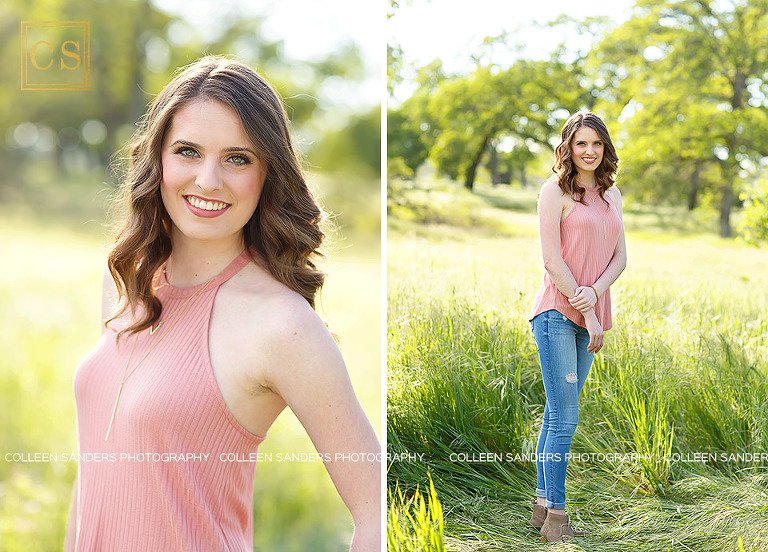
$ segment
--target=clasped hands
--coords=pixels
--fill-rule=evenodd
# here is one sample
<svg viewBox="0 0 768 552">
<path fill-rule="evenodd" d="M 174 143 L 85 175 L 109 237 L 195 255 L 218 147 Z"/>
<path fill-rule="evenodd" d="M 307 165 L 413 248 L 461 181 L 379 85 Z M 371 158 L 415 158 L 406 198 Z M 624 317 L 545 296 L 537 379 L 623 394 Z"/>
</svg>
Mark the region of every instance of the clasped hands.
<svg viewBox="0 0 768 552">
<path fill-rule="evenodd" d="M 570 304 L 576 309 L 585 314 L 591 309 L 593 309 L 598 299 L 596 292 L 591 286 L 580 286 L 576 288 L 574 297 L 569 299 Z"/>
<path fill-rule="evenodd" d="M 596 291 L 590 286 L 580 286 L 576 288 L 574 297 L 569 299 L 570 304 L 584 315 L 586 327 L 590 336 L 590 341 L 587 348 L 588 352 L 595 354 L 603 347 L 604 341 L 604 332 L 600 324 L 594 311 L 594 307 L 598 299 Z"/>
</svg>

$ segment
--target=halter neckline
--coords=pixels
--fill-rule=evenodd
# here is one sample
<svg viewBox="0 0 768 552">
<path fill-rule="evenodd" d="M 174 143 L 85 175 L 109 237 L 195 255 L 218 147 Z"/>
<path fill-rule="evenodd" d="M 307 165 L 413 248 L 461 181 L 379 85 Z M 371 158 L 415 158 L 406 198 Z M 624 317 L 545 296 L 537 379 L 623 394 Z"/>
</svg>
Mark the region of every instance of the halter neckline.
<svg viewBox="0 0 768 552">
<path fill-rule="evenodd" d="M 252 260 L 255 251 L 246 248 L 235 258 L 217 275 L 210 281 L 206 288 L 206 292 L 210 289 L 216 289 L 239 271 Z M 172 286 L 168 281 L 164 270 L 160 272 L 158 280 L 159 282 L 158 292 L 162 291 L 163 295 L 169 297 L 188 297 L 198 291 L 202 287 L 207 285 L 204 283 L 184 288 Z"/>
</svg>

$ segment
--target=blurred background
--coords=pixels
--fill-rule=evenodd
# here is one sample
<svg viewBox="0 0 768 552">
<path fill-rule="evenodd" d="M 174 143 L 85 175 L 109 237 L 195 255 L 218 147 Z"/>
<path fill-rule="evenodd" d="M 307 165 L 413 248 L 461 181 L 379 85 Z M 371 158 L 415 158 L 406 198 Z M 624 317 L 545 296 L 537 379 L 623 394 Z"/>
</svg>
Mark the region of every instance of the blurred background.
<svg viewBox="0 0 768 552">
<path fill-rule="evenodd" d="M 317 310 L 338 336 L 356 391 L 378 434 L 381 426 L 380 375 L 380 114 L 382 41 L 375 40 L 384 14 L 351 0 L 265 2 L 150 0 L 85 1 L 53 0 L 8 0 L 0 6 L 0 172 L 0 253 L 3 269 L 0 274 L 0 388 L 0 549 L 6 551 L 52 551 L 61 550 L 77 463 L 61 461 L 61 454 L 77 452 L 72 377 L 78 363 L 96 342 L 100 332 L 100 281 L 112 236 L 107 212 L 117 189 L 118 150 L 132 134 L 147 104 L 179 68 L 208 53 L 231 55 L 256 68 L 275 86 L 287 105 L 296 144 L 309 175 L 310 184 L 331 216 L 336 229 L 326 251 L 328 279 Z M 320 463 L 261 463 L 257 468 L 254 504 L 255 549 L 276 551 L 345 550 L 352 533 L 351 519 Z M 86 90 L 22 90 L 25 45 L 20 29 L 22 21 L 87 21 L 90 25 L 90 87 Z M 266 453 L 314 451 L 311 443 L 292 414 L 286 410 L 259 451 Z M 59 453 L 58 462 L 19 462 L 5 458 L 7 453 Z M 59 63 L 58 50 L 37 49 L 37 64 Z M 73 55 L 61 60 L 75 63 Z"/>
</svg>

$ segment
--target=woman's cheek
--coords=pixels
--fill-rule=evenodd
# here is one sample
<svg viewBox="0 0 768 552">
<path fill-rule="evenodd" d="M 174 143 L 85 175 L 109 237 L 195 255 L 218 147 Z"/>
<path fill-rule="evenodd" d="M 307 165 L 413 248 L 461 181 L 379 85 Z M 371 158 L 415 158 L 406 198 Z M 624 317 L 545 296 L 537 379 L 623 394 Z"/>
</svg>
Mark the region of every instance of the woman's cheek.
<svg viewBox="0 0 768 552">
<path fill-rule="evenodd" d="M 183 166 L 171 159 L 166 160 L 164 157 L 162 164 L 162 180 L 164 185 L 169 188 L 172 189 L 180 188 L 183 184 L 185 180 L 185 171 Z"/>
</svg>

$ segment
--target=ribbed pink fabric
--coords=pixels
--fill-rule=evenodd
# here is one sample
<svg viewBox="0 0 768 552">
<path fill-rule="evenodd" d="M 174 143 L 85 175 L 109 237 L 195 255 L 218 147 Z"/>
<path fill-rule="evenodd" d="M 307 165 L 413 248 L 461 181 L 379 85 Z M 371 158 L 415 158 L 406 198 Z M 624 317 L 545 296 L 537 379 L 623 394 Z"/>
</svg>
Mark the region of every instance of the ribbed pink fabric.
<svg viewBox="0 0 768 552">
<path fill-rule="evenodd" d="M 596 189 L 585 188 L 584 200 L 586 205 L 576 202 L 573 208 L 560 223 L 561 255 L 579 286 L 592 285 L 602 275 L 613 256 L 620 232 L 621 222 L 618 212 L 611 198 L 606 194 L 605 198 L 610 205 L 604 203 Z M 584 316 L 576 309 L 571 306 L 566 296 L 561 293 L 545 270 L 543 284 L 534 300 L 530 319 L 541 313 L 552 309 L 556 310 L 578 325 L 586 328 Z M 607 290 L 599 299 L 595 307 L 596 315 L 604 330 L 609 330 L 612 325 L 610 290 Z"/>
<path fill-rule="evenodd" d="M 76 515 L 76 551 L 106 551 L 252 551 L 252 495 L 257 448 L 264 439 L 248 432 L 235 420 L 224 401 L 211 368 L 208 344 L 209 320 L 217 288 L 246 265 L 252 258 L 246 250 L 212 281 L 162 341 L 125 382 L 107 443 L 105 436 L 128 356 L 137 338 L 129 372 L 173 322 L 172 318 L 152 335 L 145 329 L 136 338 L 128 333 L 116 344 L 115 334 L 108 330 L 76 370 L 74 381 L 80 459 L 77 478 L 77 496 L 70 515 Z M 162 320 L 169 316 L 202 286 L 175 289 L 160 275 L 158 295 L 163 305 Z M 185 455 L 182 460 L 169 454 Z"/>
</svg>

